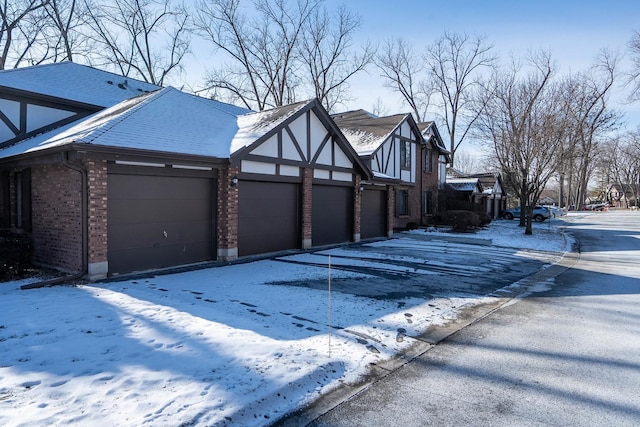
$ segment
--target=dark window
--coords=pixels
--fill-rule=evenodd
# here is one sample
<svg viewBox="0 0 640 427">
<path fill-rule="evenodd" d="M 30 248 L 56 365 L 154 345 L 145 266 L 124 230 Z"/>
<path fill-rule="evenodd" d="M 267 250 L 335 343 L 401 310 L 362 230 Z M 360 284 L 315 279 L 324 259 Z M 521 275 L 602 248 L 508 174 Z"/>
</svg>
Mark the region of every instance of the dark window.
<svg viewBox="0 0 640 427">
<path fill-rule="evenodd" d="M 16 227 L 24 230 L 30 232 L 32 227 L 31 220 L 31 169 L 25 169 L 15 174 L 15 191 L 16 213 Z"/>
<path fill-rule="evenodd" d="M 396 216 L 405 216 L 409 214 L 408 205 L 408 190 L 396 190 Z"/>
<path fill-rule="evenodd" d="M 401 169 L 411 169 L 411 141 L 400 141 L 400 151 Z"/>
<path fill-rule="evenodd" d="M 433 172 L 433 152 L 430 148 L 425 148 L 423 151 L 423 168 L 424 172 Z"/>
<path fill-rule="evenodd" d="M 425 191 L 423 194 L 423 215 L 428 215 L 433 213 L 432 210 L 432 199 L 431 192 Z"/>
<path fill-rule="evenodd" d="M 11 226 L 10 211 L 10 194 L 9 173 L 8 171 L 0 172 L 0 227 L 7 228 Z"/>
</svg>

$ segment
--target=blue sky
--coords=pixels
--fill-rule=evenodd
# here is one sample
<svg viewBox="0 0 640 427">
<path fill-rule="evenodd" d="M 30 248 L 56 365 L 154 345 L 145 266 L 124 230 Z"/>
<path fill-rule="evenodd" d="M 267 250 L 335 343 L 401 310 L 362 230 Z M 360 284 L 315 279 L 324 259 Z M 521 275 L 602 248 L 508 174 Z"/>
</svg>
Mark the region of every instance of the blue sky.
<svg viewBox="0 0 640 427">
<path fill-rule="evenodd" d="M 504 0 L 406 0 L 400 1 L 378 0 L 327 0 L 327 6 L 345 4 L 360 15 L 362 20 L 359 38 L 380 42 L 391 37 L 401 37 L 411 41 L 416 48 L 422 48 L 441 36 L 445 31 L 483 35 L 494 43 L 496 52 L 505 62 L 511 53 L 522 56 L 529 50 L 545 49 L 551 51 L 562 73 L 575 72 L 588 68 L 602 47 L 626 53 L 628 42 L 635 31 L 640 31 L 640 0 L 610 0 L 604 1 L 582 0 L 538 0 L 534 1 Z M 362 76 L 352 84 L 353 93 L 358 99 L 350 103 L 347 107 L 370 109 L 378 97 L 395 112 L 407 110 L 384 87 L 374 90 L 378 72 L 372 67 L 369 77 Z M 640 126 L 640 102 L 632 106 L 627 105 L 622 108 L 629 113 L 629 125 L 633 128 Z"/>
</svg>

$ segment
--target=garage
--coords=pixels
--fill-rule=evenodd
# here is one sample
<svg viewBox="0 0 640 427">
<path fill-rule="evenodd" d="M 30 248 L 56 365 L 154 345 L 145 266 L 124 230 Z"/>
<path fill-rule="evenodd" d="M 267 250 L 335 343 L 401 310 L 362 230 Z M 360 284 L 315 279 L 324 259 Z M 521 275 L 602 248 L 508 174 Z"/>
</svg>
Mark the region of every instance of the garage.
<svg viewBox="0 0 640 427">
<path fill-rule="evenodd" d="M 299 248 L 301 244 L 300 188 L 298 183 L 247 181 L 239 181 L 238 186 L 238 252 L 240 256 L 274 252 Z"/>
<path fill-rule="evenodd" d="M 363 239 L 387 236 L 387 193 L 386 189 L 378 189 L 374 187 L 365 187 L 361 200 L 361 238 Z"/>
<path fill-rule="evenodd" d="M 317 246 L 348 242 L 353 239 L 353 227 L 354 217 L 353 202 L 354 196 L 352 187 L 342 186 L 314 185 L 312 193 L 312 238 L 313 246 Z"/>
<path fill-rule="evenodd" d="M 108 226 L 108 254 L 109 273 L 125 273 L 187 264 L 213 259 L 215 251 L 215 219 L 214 198 L 215 180 L 209 177 L 151 175 L 124 173 L 116 173 L 109 169 L 108 178 Z"/>
</svg>

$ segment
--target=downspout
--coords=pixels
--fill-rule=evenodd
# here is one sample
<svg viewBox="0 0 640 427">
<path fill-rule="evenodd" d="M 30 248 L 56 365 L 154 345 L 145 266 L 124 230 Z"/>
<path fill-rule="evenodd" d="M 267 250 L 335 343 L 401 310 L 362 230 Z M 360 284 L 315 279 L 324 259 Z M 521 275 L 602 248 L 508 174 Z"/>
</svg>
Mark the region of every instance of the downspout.
<svg viewBox="0 0 640 427">
<path fill-rule="evenodd" d="M 88 272 L 88 211 L 87 200 L 88 182 L 86 169 L 82 166 L 70 162 L 68 158 L 68 152 L 63 152 L 61 155 L 63 167 L 64 166 L 80 173 L 81 181 L 81 218 L 82 240 L 82 267 L 80 272 L 48 280 L 22 285 L 19 289 L 31 289 L 54 286 L 83 278 Z"/>
</svg>

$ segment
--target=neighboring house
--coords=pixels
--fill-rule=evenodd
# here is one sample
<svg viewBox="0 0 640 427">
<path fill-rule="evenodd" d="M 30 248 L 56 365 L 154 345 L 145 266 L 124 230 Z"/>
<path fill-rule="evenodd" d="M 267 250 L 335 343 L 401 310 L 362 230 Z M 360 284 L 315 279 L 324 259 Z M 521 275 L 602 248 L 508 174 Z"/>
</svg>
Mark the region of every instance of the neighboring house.
<svg viewBox="0 0 640 427">
<path fill-rule="evenodd" d="M 37 264 L 86 275 L 93 280 L 116 274 L 215 260 L 230 260 L 241 256 L 360 240 L 361 179 L 370 180 L 370 173 L 317 99 L 258 113 L 184 93 L 172 88 L 156 89 L 131 80 L 119 84 L 116 76 L 95 69 L 63 63 L 27 69 L 35 79 L 31 88 L 27 82 L 7 89 L 16 70 L 0 72 L 0 100 L 0 116 L 13 135 L 6 132 L 0 150 L 0 215 L 1 227 L 31 234 L 34 245 L 34 260 Z M 25 119 L 17 118 L 13 102 L 18 102 L 21 118 L 27 110 L 27 122 L 42 110 L 25 108 L 49 95 L 57 101 L 47 107 L 61 112 L 46 110 L 44 126 L 23 126 Z M 40 69 L 48 76 L 59 66 L 67 70 L 68 78 L 56 83 L 69 89 L 56 94 L 39 94 L 49 89 L 36 77 Z M 74 90 L 79 82 L 92 80 L 87 75 L 97 77 L 94 82 L 80 85 L 77 90 L 100 94 L 105 87 L 115 87 L 123 99 L 83 101 Z M 65 116 L 69 104 L 84 102 L 99 111 L 91 114 L 91 109 Z"/>
<path fill-rule="evenodd" d="M 507 193 L 502 180 L 500 173 L 479 173 L 477 174 L 468 174 L 467 177 L 472 178 L 478 178 L 479 182 L 483 189 L 483 195 L 484 197 L 482 203 L 484 205 L 485 211 L 493 220 L 501 217 L 501 213 L 507 208 Z"/>
<path fill-rule="evenodd" d="M 484 189 L 479 179 L 477 178 L 458 178 L 448 177 L 446 187 L 451 190 L 447 195 L 447 199 L 445 203 L 447 210 L 454 209 L 468 209 L 471 204 L 474 211 L 481 212 L 484 210 Z"/>
<path fill-rule="evenodd" d="M 507 208 L 508 196 L 500 173 L 491 173 L 491 172 L 471 174 L 466 174 L 453 168 L 447 168 L 447 183 L 451 189 L 463 192 L 458 196 L 452 198 L 473 203 L 475 209 L 479 212 L 484 212 L 493 219 L 500 218 L 502 211 Z"/>
<path fill-rule="evenodd" d="M 628 184 L 616 183 L 608 186 L 605 198 L 609 202 L 611 206 L 623 208 L 638 207 L 638 198 L 640 195 L 640 185 L 636 184 Z"/>
<path fill-rule="evenodd" d="M 425 125 L 426 141 L 411 114 L 401 114 L 384 117 L 377 117 L 363 110 L 357 110 L 332 115 L 333 119 L 352 146 L 373 174 L 372 180 L 363 183 L 362 238 L 389 235 L 395 229 L 401 229 L 413 225 L 429 224 L 435 212 L 437 194 L 439 186 L 440 156 L 441 150 L 435 141 L 440 137 L 434 124 Z M 380 216 L 386 206 L 386 218 Z"/>
</svg>

